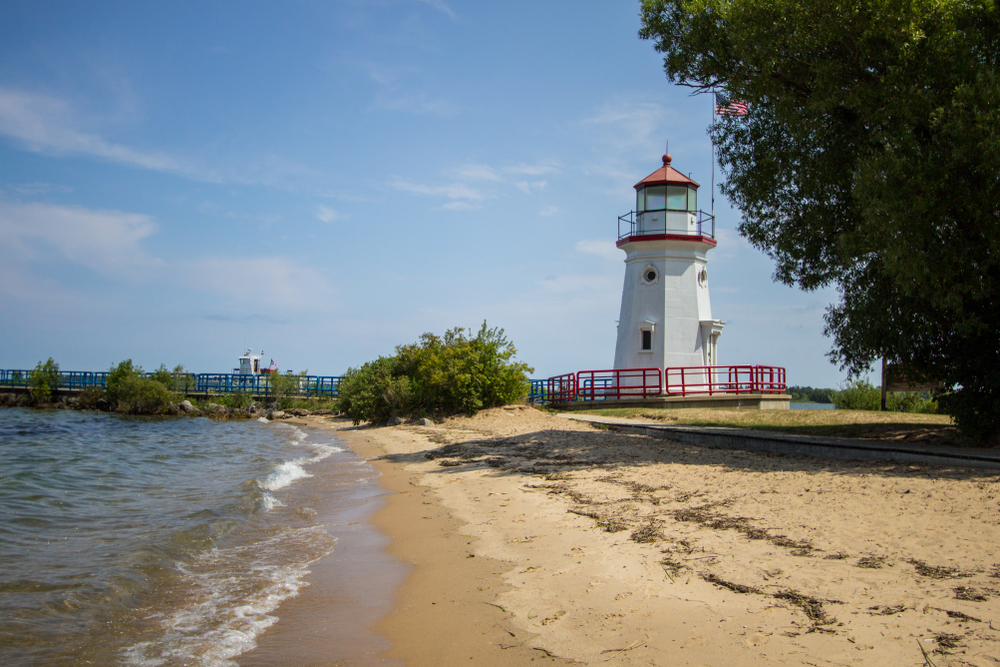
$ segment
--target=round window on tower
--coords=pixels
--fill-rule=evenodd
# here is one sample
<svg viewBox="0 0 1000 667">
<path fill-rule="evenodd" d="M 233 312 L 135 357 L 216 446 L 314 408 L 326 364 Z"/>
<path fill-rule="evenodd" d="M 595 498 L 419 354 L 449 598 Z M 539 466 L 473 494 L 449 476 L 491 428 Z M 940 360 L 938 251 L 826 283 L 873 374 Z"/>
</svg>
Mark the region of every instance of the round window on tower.
<svg viewBox="0 0 1000 667">
<path fill-rule="evenodd" d="M 658 273 L 656 269 L 652 266 L 648 266 L 644 268 L 641 274 L 641 281 L 645 284 L 653 284 L 657 282 L 658 278 Z"/>
<path fill-rule="evenodd" d="M 707 270 L 703 267 L 698 274 L 698 283 L 700 287 L 707 287 L 708 283 Z"/>
</svg>

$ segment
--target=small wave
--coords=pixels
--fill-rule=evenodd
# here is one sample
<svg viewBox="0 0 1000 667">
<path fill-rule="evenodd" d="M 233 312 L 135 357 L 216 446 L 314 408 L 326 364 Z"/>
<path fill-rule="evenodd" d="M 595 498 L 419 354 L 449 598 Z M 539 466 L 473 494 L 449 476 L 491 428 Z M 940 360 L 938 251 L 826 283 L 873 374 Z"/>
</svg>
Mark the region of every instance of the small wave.
<svg viewBox="0 0 1000 667">
<path fill-rule="evenodd" d="M 269 422 L 271 421 L 264 417 L 259 417 L 257 421 L 261 423 L 271 423 Z"/>
<path fill-rule="evenodd" d="M 280 507 L 285 505 L 281 501 L 276 498 L 269 492 L 265 491 L 262 496 L 261 503 L 265 511 L 269 511 L 275 507 Z"/>
<path fill-rule="evenodd" d="M 290 485 L 295 481 L 302 478 L 311 477 L 304 469 L 301 465 L 307 462 L 303 459 L 295 459 L 297 460 L 283 462 L 277 465 L 275 470 L 263 480 L 259 481 L 260 486 L 267 491 L 275 491 Z"/>
<path fill-rule="evenodd" d="M 124 651 L 127 664 L 137 667 L 155 667 L 160 665 L 181 663 L 201 667 L 235 667 L 234 658 L 256 646 L 256 637 L 279 619 L 272 613 L 285 600 L 296 595 L 308 583 L 304 581 L 309 565 L 332 552 L 335 541 L 321 525 L 282 532 L 255 544 L 227 549 L 214 549 L 199 557 L 188 568 L 178 565 L 183 574 L 180 588 L 185 591 L 185 602 L 158 620 L 164 635 L 157 640 L 138 643 Z"/>
<path fill-rule="evenodd" d="M 315 463 L 323 460 L 335 453 L 344 452 L 344 448 L 332 445 L 324 444 L 314 444 L 312 447 L 314 454 L 308 460 L 309 463 Z"/>
</svg>

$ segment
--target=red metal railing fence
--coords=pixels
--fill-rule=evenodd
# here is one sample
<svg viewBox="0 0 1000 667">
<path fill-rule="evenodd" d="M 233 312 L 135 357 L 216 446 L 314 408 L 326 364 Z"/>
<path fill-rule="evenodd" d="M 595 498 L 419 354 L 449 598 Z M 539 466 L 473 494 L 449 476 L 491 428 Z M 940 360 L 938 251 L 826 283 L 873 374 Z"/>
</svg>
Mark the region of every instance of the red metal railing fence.
<svg viewBox="0 0 1000 667">
<path fill-rule="evenodd" d="M 577 400 L 592 401 L 615 399 L 644 398 L 663 395 L 672 396 L 746 394 L 778 394 L 786 391 L 786 371 L 783 367 L 755 365 L 670 367 L 662 370 L 655 368 L 590 370 L 564 374 L 532 383 L 544 386 L 544 394 L 539 389 L 533 389 L 532 397 L 542 402 L 563 403 Z"/>
<path fill-rule="evenodd" d="M 640 369 L 616 369 L 580 371 L 576 374 L 577 396 L 582 400 L 600 400 L 655 396 L 661 394 L 662 380 L 662 371 L 658 368 L 644 368 Z"/>
</svg>

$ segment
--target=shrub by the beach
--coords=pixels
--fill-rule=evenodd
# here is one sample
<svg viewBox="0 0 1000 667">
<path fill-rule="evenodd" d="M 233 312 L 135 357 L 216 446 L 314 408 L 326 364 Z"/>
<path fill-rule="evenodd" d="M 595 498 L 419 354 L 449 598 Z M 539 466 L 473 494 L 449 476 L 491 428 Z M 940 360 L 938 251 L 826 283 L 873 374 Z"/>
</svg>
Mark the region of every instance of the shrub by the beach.
<svg viewBox="0 0 1000 667">
<path fill-rule="evenodd" d="M 178 364 L 171 372 L 172 381 L 170 387 L 174 391 L 182 393 L 187 393 L 195 390 L 196 386 L 196 376 L 192 373 L 187 372 L 183 365 Z"/>
<path fill-rule="evenodd" d="M 840 390 L 832 393 L 832 401 L 838 409 L 849 410 L 863 410 L 878 411 L 881 407 L 881 388 L 873 385 L 866 380 L 851 380 Z M 933 414 L 938 412 L 938 402 L 925 398 L 914 392 L 888 392 L 886 399 L 886 410 L 892 412 L 904 412 Z"/>
<path fill-rule="evenodd" d="M 129 358 L 112 368 L 106 380 L 106 397 L 114 411 L 128 414 L 143 415 L 163 414 L 167 412 L 171 403 L 176 401 L 177 397 L 161 381 L 145 376 L 141 367 L 134 365 Z"/>
<path fill-rule="evenodd" d="M 526 364 L 514 361 L 516 349 L 499 328 L 490 329 L 484 321 L 477 335 L 469 338 L 464 328 L 456 328 L 446 332 L 443 338 L 428 333 L 423 335 L 419 343 L 398 347 L 397 353 L 401 374 L 409 378 L 412 384 L 413 406 L 419 412 L 452 414 L 459 413 L 472 414 L 481 409 L 517 402 L 526 396 L 528 389 L 527 374 L 534 370 Z"/>
<path fill-rule="evenodd" d="M 305 381 L 305 377 L 309 371 L 303 371 L 295 375 L 281 374 L 275 373 L 266 377 L 268 392 L 272 399 L 274 406 L 280 409 L 286 409 L 292 406 L 294 402 L 294 397 L 300 393 L 300 389 L 304 387 Z"/>
<path fill-rule="evenodd" d="M 33 370 L 29 372 L 29 392 L 33 403 L 42 403 L 51 400 L 53 391 L 59 387 L 59 367 L 50 356 L 46 362 L 39 362 Z"/>
<path fill-rule="evenodd" d="M 357 369 L 349 369 L 343 378 L 339 391 L 338 408 L 358 423 L 362 421 L 383 422 L 392 417 L 419 414 L 472 414 L 478 410 L 520 401 L 526 396 L 529 384 L 527 375 L 534 370 L 530 366 L 514 360 L 516 349 L 499 328 L 489 328 L 485 321 L 476 336 L 470 338 L 462 327 L 445 332 L 443 338 L 426 332 L 417 343 L 397 347 L 394 357 L 382 357 Z"/>
<path fill-rule="evenodd" d="M 409 413 L 410 406 L 409 379 L 394 374 L 398 365 L 395 357 L 379 357 L 376 361 L 367 362 L 359 368 L 351 368 L 343 375 L 338 393 L 337 409 L 352 418 L 355 424 L 365 421 L 381 423 L 392 417 Z"/>
<path fill-rule="evenodd" d="M 881 405 L 881 390 L 866 380 L 851 380 L 832 396 L 832 400 L 837 409 L 848 410 L 879 410 Z"/>
</svg>

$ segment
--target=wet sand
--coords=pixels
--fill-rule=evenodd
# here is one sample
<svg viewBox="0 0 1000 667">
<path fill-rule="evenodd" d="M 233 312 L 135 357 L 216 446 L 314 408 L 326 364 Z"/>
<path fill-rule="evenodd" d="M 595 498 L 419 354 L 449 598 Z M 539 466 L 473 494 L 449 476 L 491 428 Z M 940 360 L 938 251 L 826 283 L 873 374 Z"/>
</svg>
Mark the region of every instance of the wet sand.
<svg viewBox="0 0 1000 667">
<path fill-rule="evenodd" d="M 720 665 L 1000 665 L 1000 490 L 997 473 L 927 466 L 833 461 L 721 450 L 610 432 L 515 405 L 436 425 L 356 428 L 335 419 L 327 423 L 383 473 L 379 481 L 392 493 L 373 521 L 390 538 L 389 553 L 413 569 L 397 594 L 394 611 L 371 628 L 393 644 L 380 659 L 399 659 L 407 665 L 511 665 L 537 661 L 567 664 Z"/>
</svg>

